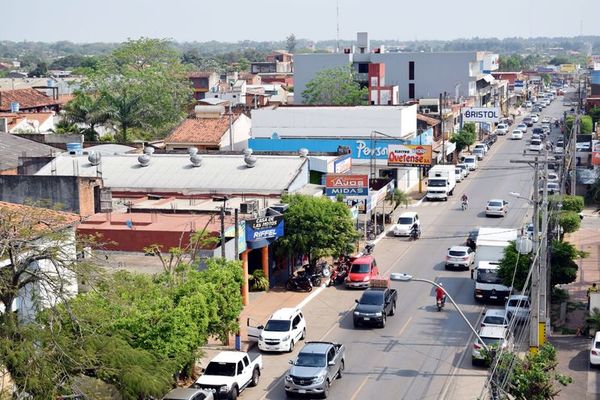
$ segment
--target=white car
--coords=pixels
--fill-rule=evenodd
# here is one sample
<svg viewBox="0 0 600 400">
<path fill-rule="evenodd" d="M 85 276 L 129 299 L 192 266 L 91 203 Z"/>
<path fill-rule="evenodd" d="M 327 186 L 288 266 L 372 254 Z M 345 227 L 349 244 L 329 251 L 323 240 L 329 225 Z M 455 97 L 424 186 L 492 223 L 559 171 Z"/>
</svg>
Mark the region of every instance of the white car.
<svg viewBox="0 0 600 400">
<path fill-rule="evenodd" d="M 470 171 L 467 165 L 463 163 L 460 163 L 456 165 L 458 166 L 456 167 L 461 168 L 463 177 L 463 179 L 467 177 L 469 175 Z"/>
<path fill-rule="evenodd" d="M 400 215 L 397 222 L 394 226 L 392 230 L 394 236 L 409 236 L 413 225 L 415 223 L 420 227 L 420 221 L 417 212 L 405 212 Z"/>
<path fill-rule="evenodd" d="M 499 350 L 510 350 L 512 346 L 509 329 L 495 326 L 487 326 L 480 329 L 478 333 L 480 337 L 488 348 L 493 348 Z M 475 338 L 472 353 L 472 364 L 475 365 L 485 360 L 485 356 L 482 353 L 483 345 L 480 343 L 478 338 Z"/>
<path fill-rule="evenodd" d="M 559 183 L 559 177 L 557 173 L 553 172 L 548 172 L 547 179 L 545 180 L 549 183 L 553 182 L 555 183 Z"/>
<path fill-rule="evenodd" d="M 520 123 L 516 126 L 516 130 L 519 130 L 523 132 L 524 133 L 526 133 L 528 128 L 526 124 L 524 123 Z"/>
<path fill-rule="evenodd" d="M 511 135 L 511 139 L 515 140 L 519 140 L 523 139 L 523 131 L 518 129 L 516 129 L 512 131 Z"/>
<path fill-rule="evenodd" d="M 505 307 L 509 319 L 514 319 L 518 322 L 524 322 L 529 319 L 530 311 L 530 304 L 528 296 L 522 295 L 511 295 L 508 300 Z"/>
<path fill-rule="evenodd" d="M 455 170 L 456 181 L 457 183 L 461 182 L 464 178 L 464 176 L 463 169 L 459 167 L 456 167 Z"/>
<path fill-rule="evenodd" d="M 474 150 L 481 149 L 483 150 L 485 156 L 489 150 L 488 146 L 486 144 L 482 143 L 477 143 L 479 144 L 475 144 Z"/>
<path fill-rule="evenodd" d="M 576 150 L 579 151 L 590 151 L 591 147 L 590 142 L 579 142 L 577 143 L 576 144 Z"/>
<path fill-rule="evenodd" d="M 455 268 L 461 268 L 468 269 L 474 262 L 475 253 L 470 247 L 466 246 L 453 246 L 449 248 L 446 256 L 445 267 L 447 269 L 454 267 Z"/>
<path fill-rule="evenodd" d="M 529 146 L 529 150 L 532 151 L 541 151 L 543 148 L 542 141 L 539 139 L 532 139 Z"/>
<path fill-rule="evenodd" d="M 600 331 L 597 331 L 594 338 L 592 341 L 589 356 L 589 361 L 591 367 L 600 365 Z"/>
<path fill-rule="evenodd" d="M 508 210 L 508 202 L 501 199 L 492 199 L 487 202 L 485 210 L 485 216 L 499 216 L 503 217 L 507 214 Z"/>
<path fill-rule="evenodd" d="M 466 158 L 465 156 L 463 163 L 468 167 L 470 171 L 476 170 L 477 168 L 478 161 L 476 156 L 467 156 Z"/>
<path fill-rule="evenodd" d="M 548 182 L 546 185 L 548 195 L 552 195 L 557 194 L 560 192 L 560 186 L 558 182 Z M 543 186 L 539 189 L 539 193 L 542 194 L 544 190 Z"/>
<path fill-rule="evenodd" d="M 539 118 L 538 114 L 532 114 L 531 117 L 533 122 L 535 123 L 539 122 Z"/>
<path fill-rule="evenodd" d="M 528 108 L 532 107 L 532 103 L 531 101 L 527 101 L 524 103 L 524 107 Z"/>
<path fill-rule="evenodd" d="M 495 327 L 508 328 L 509 324 L 509 319 L 507 316 L 506 310 L 502 309 L 488 309 L 485 314 L 481 322 L 480 328 L 487 327 Z"/>
<path fill-rule="evenodd" d="M 564 148 L 560 146 L 555 146 L 554 149 L 554 153 L 557 154 L 563 154 L 564 152 Z"/>
<path fill-rule="evenodd" d="M 506 135 L 508 132 L 509 128 L 507 124 L 501 123 L 499 124 L 498 124 L 495 131 L 497 135 Z"/>
<path fill-rule="evenodd" d="M 285 351 L 289 352 L 293 351 L 295 344 L 306 337 L 306 321 L 300 309 L 296 308 L 283 308 L 274 312 L 260 332 L 258 339 L 258 348 L 262 351 L 272 351 L 281 352 Z M 258 328 L 260 331 L 260 325 Z"/>
</svg>

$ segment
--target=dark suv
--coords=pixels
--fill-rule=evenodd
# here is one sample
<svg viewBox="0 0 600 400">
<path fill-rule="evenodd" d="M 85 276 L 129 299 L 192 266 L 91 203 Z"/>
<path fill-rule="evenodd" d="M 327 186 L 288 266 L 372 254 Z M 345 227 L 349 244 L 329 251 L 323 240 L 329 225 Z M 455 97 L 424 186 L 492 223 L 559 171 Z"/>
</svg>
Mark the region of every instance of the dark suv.
<svg viewBox="0 0 600 400">
<path fill-rule="evenodd" d="M 396 310 L 397 292 L 395 289 L 387 288 L 368 288 L 363 294 L 360 300 L 356 300 L 357 304 L 353 313 L 353 323 L 355 328 L 361 324 L 369 325 L 374 324 L 378 325 L 382 328 L 385 327 L 387 316 L 393 316 Z"/>
</svg>

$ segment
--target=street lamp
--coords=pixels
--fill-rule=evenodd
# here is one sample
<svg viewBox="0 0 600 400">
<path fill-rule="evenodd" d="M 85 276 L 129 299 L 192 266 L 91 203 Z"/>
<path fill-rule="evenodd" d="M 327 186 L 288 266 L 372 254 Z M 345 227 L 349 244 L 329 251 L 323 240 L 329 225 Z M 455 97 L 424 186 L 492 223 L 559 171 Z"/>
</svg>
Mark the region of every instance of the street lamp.
<svg viewBox="0 0 600 400">
<path fill-rule="evenodd" d="M 450 295 L 443 286 L 441 286 L 437 283 L 428 279 L 418 278 L 412 276 L 404 273 L 391 273 L 389 278 L 393 281 L 407 282 L 411 281 L 424 282 L 434 286 L 442 289 L 445 294 L 450 301 L 455 307 L 465 322 L 477 338 L 482 345 L 485 350 L 489 352 L 490 350 L 488 347 L 479 335 L 475 328 L 471 324 Z"/>
</svg>

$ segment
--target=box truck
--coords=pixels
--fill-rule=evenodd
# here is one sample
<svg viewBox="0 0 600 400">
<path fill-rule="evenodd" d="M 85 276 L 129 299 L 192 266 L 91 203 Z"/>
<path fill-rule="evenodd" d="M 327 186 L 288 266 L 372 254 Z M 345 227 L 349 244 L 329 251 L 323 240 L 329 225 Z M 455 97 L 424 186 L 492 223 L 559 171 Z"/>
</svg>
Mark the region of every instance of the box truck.
<svg viewBox="0 0 600 400">
<path fill-rule="evenodd" d="M 447 201 L 448 197 L 452 195 L 456 184 L 456 178 L 455 165 L 435 165 L 429 170 L 428 179 L 428 189 L 425 197 L 429 200 L 438 199 Z"/>
</svg>

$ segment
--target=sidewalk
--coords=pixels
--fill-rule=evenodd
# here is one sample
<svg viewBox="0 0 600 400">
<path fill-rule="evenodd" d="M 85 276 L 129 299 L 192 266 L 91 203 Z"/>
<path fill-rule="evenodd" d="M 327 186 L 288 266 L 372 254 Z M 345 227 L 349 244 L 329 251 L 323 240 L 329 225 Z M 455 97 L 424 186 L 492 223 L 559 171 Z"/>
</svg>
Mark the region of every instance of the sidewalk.
<svg viewBox="0 0 600 400">
<path fill-rule="evenodd" d="M 568 293 L 566 318 L 563 325 L 555 328 L 549 340 L 557 348 L 558 364 L 557 371 L 571 377 L 574 381 L 566 387 L 558 386 L 560 392 L 556 399 L 594 399 L 600 397 L 600 374 L 593 370 L 589 370 L 588 354 L 590 342 L 588 336 L 576 336 L 575 332 L 585 324 L 587 297 L 587 288 L 594 282 L 600 283 L 600 216 L 591 209 L 586 209 L 580 230 L 564 238 L 573 244 L 580 250 L 587 252 L 589 256 L 578 261 L 579 269 L 575 282 L 562 286 Z"/>
</svg>

